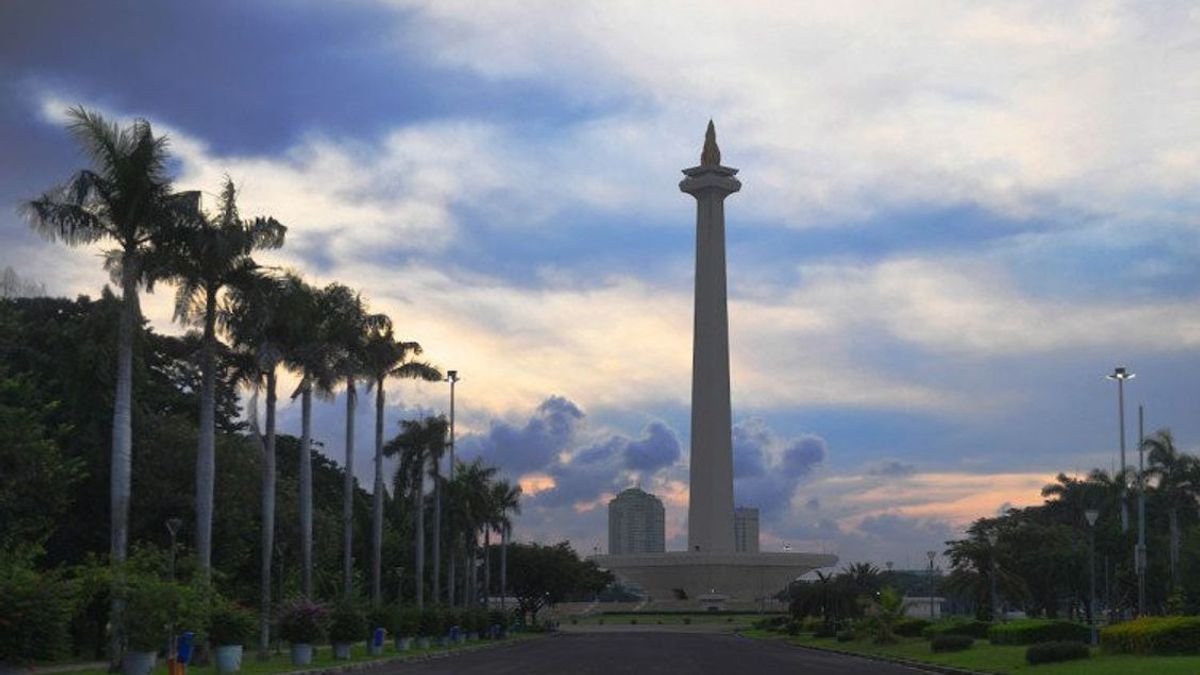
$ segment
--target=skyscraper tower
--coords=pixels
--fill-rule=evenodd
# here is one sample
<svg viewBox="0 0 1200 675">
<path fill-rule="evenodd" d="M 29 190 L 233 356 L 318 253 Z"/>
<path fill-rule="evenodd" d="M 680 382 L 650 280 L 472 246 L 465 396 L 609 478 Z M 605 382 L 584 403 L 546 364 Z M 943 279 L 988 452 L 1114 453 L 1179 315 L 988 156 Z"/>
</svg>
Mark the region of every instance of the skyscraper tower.
<svg viewBox="0 0 1200 675">
<path fill-rule="evenodd" d="M 731 552 L 735 550 L 733 520 L 734 516 L 728 328 L 726 278 L 724 200 L 742 186 L 735 176 L 737 169 L 721 166 L 714 125 L 709 121 L 699 166 L 682 170 L 686 177 L 678 186 L 697 200 L 696 250 L 689 505 L 688 518 L 688 549 L 694 552 Z"/>
</svg>

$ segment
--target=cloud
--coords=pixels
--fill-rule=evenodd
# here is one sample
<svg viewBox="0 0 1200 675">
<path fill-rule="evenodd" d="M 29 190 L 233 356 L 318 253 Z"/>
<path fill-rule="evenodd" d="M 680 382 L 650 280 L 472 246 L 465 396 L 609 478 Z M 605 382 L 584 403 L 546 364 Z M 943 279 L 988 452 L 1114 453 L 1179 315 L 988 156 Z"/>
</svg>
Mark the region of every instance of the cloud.
<svg viewBox="0 0 1200 675">
<path fill-rule="evenodd" d="M 646 426 L 643 438 L 629 442 L 624 449 L 624 462 L 627 469 L 652 472 L 658 469 L 673 465 L 681 456 L 680 444 L 674 432 L 661 422 L 655 421 Z"/>
<path fill-rule="evenodd" d="M 759 507 L 761 523 L 768 526 L 785 517 L 791 510 L 793 497 L 802 480 L 810 475 L 827 457 L 826 441 L 817 436 L 808 434 L 793 438 L 784 438 L 775 433 L 762 418 L 752 418 L 737 422 L 733 427 L 734 479 L 735 499 L 739 505 Z"/>
<path fill-rule="evenodd" d="M 900 477 L 913 475 L 916 471 L 916 467 L 912 464 L 902 462 L 897 460 L 888 459 L 879 461 L 867 467 L 867 474 L 875 476 L 891 476 Z"/>
<path fill-rule="evenodd" d="M 466 435 L 458 441 L 463 457 L 482 456 L 488 461 L 502 466 L 517 474 L 545 468 L 560 453 L 567 449 L 585 415 L 574 403 L 560 396 L 552 396 L 544 401 L 524 424 L 516 425 L 495 419 L 486 433 Z"/>
</svg>

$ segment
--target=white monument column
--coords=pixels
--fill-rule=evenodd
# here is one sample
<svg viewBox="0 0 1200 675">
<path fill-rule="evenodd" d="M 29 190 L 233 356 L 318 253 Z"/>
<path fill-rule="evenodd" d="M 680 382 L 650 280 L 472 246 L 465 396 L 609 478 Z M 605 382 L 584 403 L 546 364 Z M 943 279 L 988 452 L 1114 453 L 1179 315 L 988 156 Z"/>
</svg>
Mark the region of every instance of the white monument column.
<svg viewBox="0 0 1200 675">
<path fill-rule="evenodd" d="M 740 189 L 741 184 L 734 176 L 738 169 L 721 166 L 714 126 L 710 119 L 699 166 L 683 170 L 685 177 L 679 188 L 697 199 L 695 291 L 688 540 L 689 552 L 735 552 L 728 325 L 726 288 L 724 198 Z"/>
</svg>

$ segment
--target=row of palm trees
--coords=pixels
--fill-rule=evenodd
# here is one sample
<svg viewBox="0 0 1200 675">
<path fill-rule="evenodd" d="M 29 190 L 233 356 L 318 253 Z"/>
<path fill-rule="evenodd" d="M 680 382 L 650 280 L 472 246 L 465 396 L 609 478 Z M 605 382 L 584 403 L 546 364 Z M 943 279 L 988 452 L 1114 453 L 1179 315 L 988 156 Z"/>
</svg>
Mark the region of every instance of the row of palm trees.
<svg viewBox="0 0 1200 675">
<path fill-rule="evenodd" d="M 441 381 L 440 370 L 415 358 L 422 353 L 419 343 L 398 339 L 388 316 L 370 312 L 360 293 L 336 282 L 318 290 L 295 274 L 261 266 L 252 256 L 283 245 L 287 228 L 271 217 L 243 218 L 238 211 L 236 185 L 227 176 L 214 213 L 203 210 L 198 192 L 175 192 L 168 171 L 167 143 L 144 119 L 122 128 L 90 110 L 71 109 L 69 129 L 90 157 L 92 165 L 25 205 L 32 226 L 46 237 L 74 246 L 103 242 L 114 244 L 104 263 L 122 289 L 113 421 L 111 485 L 111 561 L 118 566 L 127 557 L 132 454 L 133 336 L 140 322 L 139 291 L 162 281 L 176 285 L 175 319 L 203 329 L 199 357 L 201 383 L 196 475 L 195 548 L 204 579 L 211 577 L 217 378 L 226 375 L 221 364 L 232 364 L 230 375 L 253 392 L 247 415 L 262 451 L 262 490 L 261 645 L 269 645 L 272 557 L 274 549 L 276 410 L 281 368 L 300 377 L 290 397 L 301 405 L 300 494 L 301 592 L 308 597 L 313 593 L 312 397 L 330 398 L 340 384 L 346 395 L 342 570 L 344 593 L 352 594 L 354 416 L 360 384 L 375 393 L 374 495 L 372 525 L 371 598 L 380 603 L 384 493 L 383 456 L 403 447 L 401 476 L 412 476 L 414 463 L 432 468 L 434 499 L 434 594 L 437 599 L 442 489 L 450 490 L 450 531 L 462 537 L 462 548 L 471 553 L 481 530 L 487 538 L 493 529 L 509 532 L 508 515 L 515 512 L 520 490 L 495 479 L 495 470 L 476 462 L 465 467 L 444 487 L 437 470 L 445 443 L 444 421 L 407 422 L 396 442 L 384 443 L 385 382 L 390 378 Z M 121 600 L 113 594 L 114 656 L 120 652 Z M 405 491 L 417 501 L 416 518 L 423 521 L 423 480 Z M 423 567 L 423 523 L 416 525 L 418 568 Z M 265 396 L 265 429 L 258 429 L 258 396 Z M 417 588 L 422 589 L 423 570 L 419 569 Z M 409 431 L 423 429 L 418 439 Z"/>
</svg>

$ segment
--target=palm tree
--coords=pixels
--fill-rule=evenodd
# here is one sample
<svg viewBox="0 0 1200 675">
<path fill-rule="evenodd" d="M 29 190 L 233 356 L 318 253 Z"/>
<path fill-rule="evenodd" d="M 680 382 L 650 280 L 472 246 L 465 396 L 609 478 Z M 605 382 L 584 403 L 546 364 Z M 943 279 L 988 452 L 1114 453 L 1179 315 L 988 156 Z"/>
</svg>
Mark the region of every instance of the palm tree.
<svg viewBox="0 0 1200 675">
<path fill-rule="evenodd" d="M 201 387 L 197 460 L 196 465 L 196 549 L 204 579 L 208 578 L 211 571 L 213 496 L 215 469 L 215 397 L 218 303 L 225 288 L 235 285 L 246 285 L 260 272 L 251 255 L 257 250 L 278 248 L 283 245 L 286 228 L 272 218 L 240 219 L 236 202 L 236 188 L 232 180 L 226 176 L 217 214 L 213 216 L 199 212 L 172 235 L 167 255 L 168 261 L 165 277 L 177 283 L 175 318 L 181 321 L 200 321 L 204 327 L 200 355 Z"/>
<path fill-rule="evenodd" d="M 385 329 L 373 331 L 366 344 L 363 355 L 363 372 L 367 378 L 367 391 L 375 390 L 375 437 L 372 548 L 371 595 L 373 604 L 377 606 L 381 603 L 382 543 L 384 511 L 384 479 L 383 475 L 385 390 L 384 383 L 388 377 L 439 381 L 443 378 L 440 371 L 427 363 L 410 361 L 410 357 L 421 354 L 423 348 L 416 342 L 407 342 L 396 340 L 390 326 Z"/>
<path fill-rule="evenodd" d="M 259 441 L 262 457 L 260 606 L 260 624 L 259 659 L 269 659 L 272 598 L 271 587 L 274 542 L 276 479 L 276 420 L 278 367 L 282 362 L 286 345 L 291 342 L 290 334 L 295 328 L 289 321 L 302 313 L 289 310 L 288 303 L 306 301 L 305 296 L 285 291 L 296 290 L 297 286 L 270 277 L 255 277 L 250 283 L 232 287 L 223 320 L 231 336 L 234 347 L 235 377 L 249 386 L 254 394 L 250 406 L 252 429 Z M 266 395 L 265 438 L 259 435 L 257 427 L 257 393 L 264 390 Z"/>
<path fill-rule="evenodd" d="M 1180 542 L 1179 507 L 1192 502 L 1198 486 L 1194 481 L 1197 463 L 1195 458 L 1181 452 L 1175 446 L 1172 433 L 1169 429 L 1161 429 L 1143 441 L 1143 450 L 1149 450 L 1147 474 L 1158 479 L 1157 490 L 1164 495 L 1167 501 L 1170 533 L 1169 544 L 1170 574 L 1172 591 L 1177 590 L 1179 583 L 1179 560 Z"/>
<path fill-rule="evenodd" d="M 365 373 L 365 352 L 370 335 L 377 331 L 390 328 L 390 319 L 384 314 L 369 314 L 360 295 L 342 284 L 331 284 L 324 291 L 326 310 L 324 322 L 327 327 L 326 338 L 337 349 L 332 366 L 335 376 L 344 378 L 346 383 L 346 417 L 343 505 L 343 592 L 348 598 L 352 595 L 353 509 L 354 485 L 353 469 L 355 440 L 354 423 L 357 400 L 357 378 Z"/>
<path fill-rule="evenodd" d="M 295 299 L 288 305 L 293 314 L 291 318 L 295 330 L 289 331 L 285 354 L 285 364 L 300 375 L 302 379 L 290 398 L 300 397 L 302 430 L 299 457 L 300 486 L 299 490 L 301 539 L 301 580 L 302 592 L 305 597 L 312 597 L 313 547 L 313 489 L 311 457 L 313 443 L 312 434 L 312 398 L 315 393 L 324 397 L 331 396 L 335 380 L 334 365 L 337 347 L 327 339 L 328 326 L 325 320 L 331 300 L 324 293 L 308 285 L 298 277 L 290 275 L 285 278 L 285 292 Z"/>
<path fill-rule="evenodd" d="M 425 528 L 424 517 L 424 478 L 427 472 L 436 480 L 440 479 L 437 468 L 447 447 L 448 421 L 443 417 L 427 417 L 424 421 L 404 420 L 401 424 L 402 432 L 385 445 L 384 454 L 389 457 L 400 455 L 401 463 L 396 476 L 396 485 L 408 485 L 414 505 L 415 581 L 417 606 L 424 607 Z"/>
<path fill-rule="evenodd" d="M 480 530 L 486 527 L 489 517 L 491 488 L 497 468 L 483 465 L 481 458 L 477 458 L 471 463 L 458 467 L 449 483 L 448 494 L 453 498 L 448 501 L 453 505 L 450 511 L 449 530 L 461 533 L 464 559 L 462 603 L 465 607 L 474 603 L 474 556 Z"/>
<path fill-rule="evenodd" d="M 114 397 L 110 483 L 110 555 L 114 565 L 126 560 L 132 471 L 132 402 L 133 338 L 140 319 L 138 285 L 154 281 L 145 264 L 183 213 L 196 202 L 194 193 L 173 194 L 167 167 L 167 138 L 153 135 L 150 123 L 140 118 L 124 129 L 81 107 L 68 110 L 69 130 L 91 159 L 93 168 L 81 169 L 64 184 L 25 204 L 23 209 L 33 228 L 49 240 L 60 240 L 72 247 L 107 241 L 117 246 L 107 253 L 106 266 L 121 283 L 122 301 L 118 327 L 117 368 Z M 121 596 L 114 592 L 112 602 L 113 647 L 110 657 L 119 658 L 123 629 Z"/>
<path fill-rule="evenodd" d="M 492 510 L 494 518 L 493 525 L 499 529 L 501 537 L 500 585 L 501 599 L 501 610 L 504 612 L 507 594 L 507 561 L 508 545 L 511 538 L 512 524 L 511 515 L 520 515 L 520 498 L 522 491 L 520 486 L 511 484 L 504 479 L 492 486 Z"/>
</svg>

